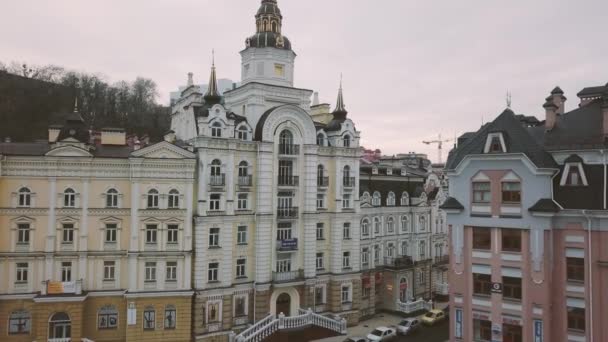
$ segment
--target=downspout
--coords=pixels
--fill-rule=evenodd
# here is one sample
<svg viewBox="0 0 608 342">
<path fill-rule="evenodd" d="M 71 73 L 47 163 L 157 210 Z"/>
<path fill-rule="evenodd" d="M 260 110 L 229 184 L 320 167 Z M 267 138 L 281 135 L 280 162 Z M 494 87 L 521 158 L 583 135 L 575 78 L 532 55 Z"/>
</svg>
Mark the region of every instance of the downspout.
<svg viewBox="0 0 608 342">
<path fill-rule="evenodd" d="M 256 183 L 256 210 L 254 214 L 254 223 L 256 232 L 255 233 L 255 240 L 258 241 L 258 215 L 257 208 L 259 205 L 259 188 Z M 253 287 L 254 292 L 253 295 L 253 323 L 256 324 L 256 313 L 257 291 L 256 286 L 257 274 L 254 278 Z M 260 170 L 259 169 L 259 160 L 260 144 L 258 141 L 257 145 L 256 160 L 256 171 Z M 253 245 L 257 247 L 257 244 L 253 244 Z M 256 263 L 257 265 L 257 258 Z M 256 271 L 257 273 L 257 266 Z M 254 254 L 255 256 L 255 251 Z"/>
<path fill-rule="evenodd" d="M 607 193 L 607 163 L 605 151 L 601 148 L 600 152 L 603 157 L 603 169 L 604 167 L 603 174 L 603 209 L 606 210 L 607 208 L 607 201 L 606 197 Z"/>
<path fill-rule="evenodd" d="M 589 281 L 589 300 L 590 308 L 589 313 L 590 335 L 590 341 L 594 341 L 593 334 L 593 285 L 592 262 L 591 260 L 592 256 L 591 231 L 591 218 L 588 214 L 588 210 L 584 209 L 582 212 L 586 219 L 587 217 L 587 231 L 588 235 L 587 237 L 588 251 L 587 255 L 588 255 L 587 261 L 588 265 Z"/>
</svg>

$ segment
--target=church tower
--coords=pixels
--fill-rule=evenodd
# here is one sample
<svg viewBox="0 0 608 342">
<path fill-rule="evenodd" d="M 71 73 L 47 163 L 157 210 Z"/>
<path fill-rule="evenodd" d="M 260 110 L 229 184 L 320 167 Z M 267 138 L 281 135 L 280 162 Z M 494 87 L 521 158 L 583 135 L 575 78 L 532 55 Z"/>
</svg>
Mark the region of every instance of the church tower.
<svg viewBox="0 0 608 342">
<path fill-rule="evenodd" d="M 290 40 L 282 34 L 282 16 L 276 0 L 262 0 L 261 5 L 256 15 L 256 33 L 252 36 L 246 39 L 246 46 L 245 50 L 241 51 L 242 61 L 242 84 L 256 82 L 281 86 L 293 87 L 294 73 L 294 63 L 296 55 L 292 49 Z"/>
</svg>

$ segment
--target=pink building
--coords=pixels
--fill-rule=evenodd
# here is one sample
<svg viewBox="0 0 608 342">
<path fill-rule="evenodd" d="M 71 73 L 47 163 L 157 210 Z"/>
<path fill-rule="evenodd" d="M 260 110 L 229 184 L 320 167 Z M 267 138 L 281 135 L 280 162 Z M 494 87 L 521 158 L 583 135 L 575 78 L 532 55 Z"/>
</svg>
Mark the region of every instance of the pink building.
<svg viewBox="0 0 608 342">
<path fill-rule="evenodd" d="M 576 109 L 565 113 L 565 98 L 558 86 L 545 101 L 545 120 L 541 122 L 533 117 L 515 114 L 509 109 L 474 133 L 467 133 L 460 138 L 446 165 L 450 196 L 442 207 L 446 211 L 450 235 L 450 341 L 559 342 L 608 341 L 608 212 L 607 207 L 608 165 L 608 86 L 586 88 L 579 92 L 580 104 Z"/>
</svg>

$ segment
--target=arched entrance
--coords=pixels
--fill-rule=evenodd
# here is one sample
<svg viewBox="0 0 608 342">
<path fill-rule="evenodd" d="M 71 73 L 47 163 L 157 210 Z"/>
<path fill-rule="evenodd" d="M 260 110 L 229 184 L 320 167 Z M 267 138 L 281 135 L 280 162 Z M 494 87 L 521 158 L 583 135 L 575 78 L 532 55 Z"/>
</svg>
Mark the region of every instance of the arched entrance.
<svg viewBox="0 0 608 342">
<path fill-rule="evenodd" d="M 52 315 L 49 321 L 49 338 L 71 338 L 71 322 L 70 318 L 68 314 L 63 312 L 59 312 Z"/>
<path fill-rule="evenodd" d="M 399 288 L 400 302 L 406 302 L 408 298 L 407 297 L 407 286 L 408 288 L 407 279 L 405 278 L 401 278 L 400 281 Z"/>
<path fill-rule="evenodd" d="M 288 293 L 283 293 L 278 296 L 278 297 L 276 301 L 276 310 L 277 314 L 282 313 L 286 316 L 290 316 L 291 314 L 291 298 Z"/>
</svg>

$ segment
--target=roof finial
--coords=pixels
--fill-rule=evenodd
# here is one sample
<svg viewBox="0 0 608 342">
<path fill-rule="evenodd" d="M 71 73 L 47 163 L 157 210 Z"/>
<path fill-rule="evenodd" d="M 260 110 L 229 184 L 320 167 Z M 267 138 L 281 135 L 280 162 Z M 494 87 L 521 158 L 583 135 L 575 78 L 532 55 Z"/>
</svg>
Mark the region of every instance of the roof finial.
<svg viewBox="0 0 608 342">
<path fill-rule="evenodd" d="M 215 65 L 214 60 L 215 62 L 215 58 L 214 49 L 212 49 L 212 64 L 213 68 Z"/>
<path fill-rule="evenodd" d="M 78 99 L 76 95 L 75 97 L 74 108 L 74 112 L 77 113 L 78 111 Z"/>
<path fill-rule="evenodd" d="M 343 90 L 342 85 L 343 77 L 341 72 L 340 79 L 340 84 L 337 101 L 336 107 L 333 112 L 335 117 L 335 114 L 339 114 L 340 118 L 343 119 L 346 117 L 347 111 L 345 107 L 343 96 Z"/>
<path fill-rule="evenodd" d="M 512 101 L 512 97 L 510 91 L 507 91 L 506 96 L 506 102 L 507 108 L 511 109 Z"/>
<path fill-rule="evenodd" d="M 212 51 L 212 63 L 211 72 L 209 80 L 208 89 L 204 97 L 206 103 L 211 104 L 221 103 L 221 97 L 218 91 L 216 72 L 214 57 L 214 48 Z"/>
</svg>

